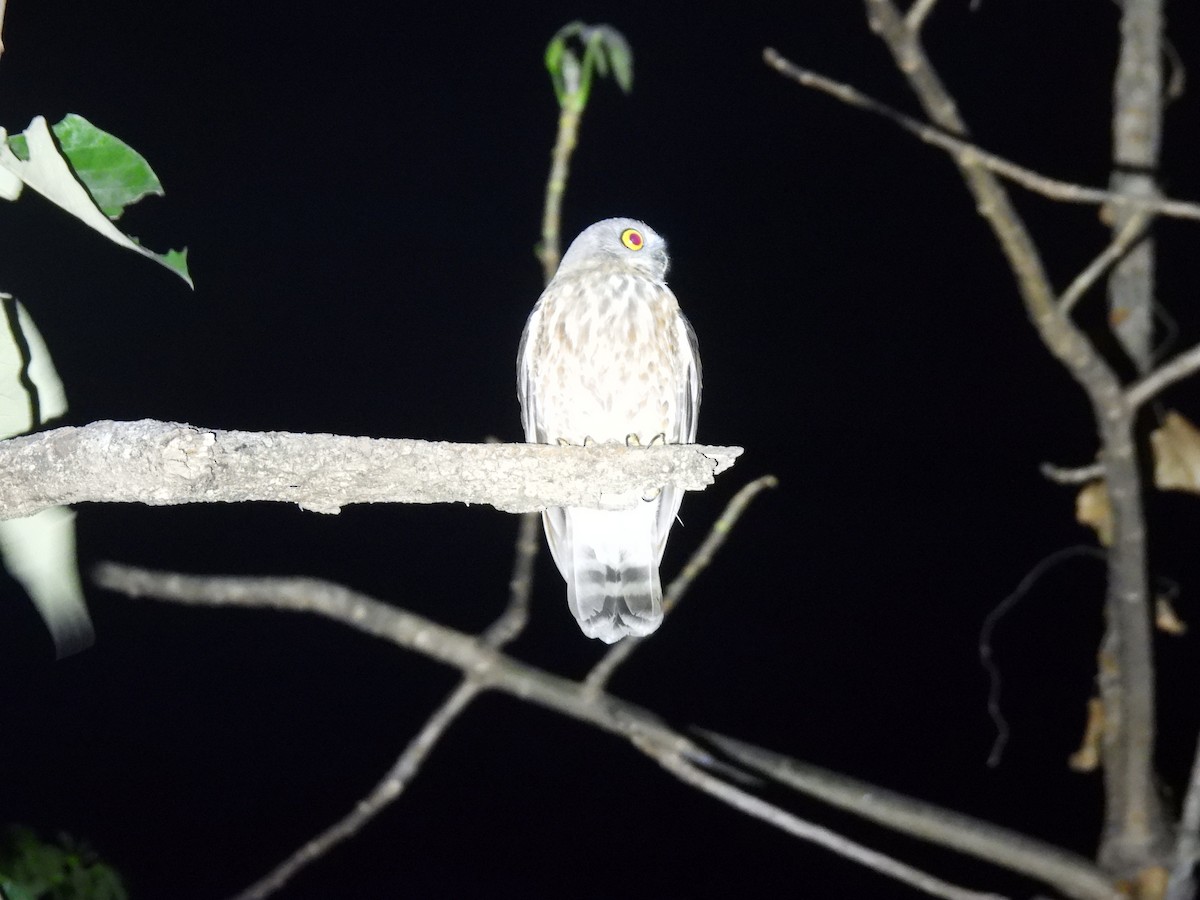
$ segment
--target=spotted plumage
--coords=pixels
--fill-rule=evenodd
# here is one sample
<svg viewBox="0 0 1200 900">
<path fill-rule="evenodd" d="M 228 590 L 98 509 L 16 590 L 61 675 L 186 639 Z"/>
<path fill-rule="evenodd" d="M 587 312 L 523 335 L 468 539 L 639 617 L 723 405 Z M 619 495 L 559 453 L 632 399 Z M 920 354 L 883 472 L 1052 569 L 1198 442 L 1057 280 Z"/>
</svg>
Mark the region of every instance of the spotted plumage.
<svg viewBox="0 0 1200 900">
<path fill-rule="evenodd" d="M 702 377 L 695 337 L 664 277 L 669 263 L 664 240 L 650 227 L 633 219 L 613 218 L 589 226 L 573 241 L 529 317 L 518 354 L 518 391 L 528 443 L 693 443 L 695 438 Z M 667 537 L 683 497 L 670 485 L 632 510 L 549 509 L 542 515 L 550 549 L 568 587 L 568 605 L 586 635 L 612 643 L 627 635 L 644 636 L 657 628 L 662 618 L 659 567 Z"/>
</svg>

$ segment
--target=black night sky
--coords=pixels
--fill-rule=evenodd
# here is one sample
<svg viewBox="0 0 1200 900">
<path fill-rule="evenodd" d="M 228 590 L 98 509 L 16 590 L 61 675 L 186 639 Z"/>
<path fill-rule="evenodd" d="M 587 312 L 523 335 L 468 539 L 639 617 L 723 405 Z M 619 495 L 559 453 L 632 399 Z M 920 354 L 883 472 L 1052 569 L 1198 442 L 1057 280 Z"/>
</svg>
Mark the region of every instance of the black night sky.
<svg viewBox="0 0 1200 900">
<path fill-rule="evenodd" d="M 992 735 L 976 644 L 982 619 L 1044 555 L 1093 537 L 1073 521 L 1073 493 L 1040 477 L 1038 463 L 1087 464 L 1097 448 L 1085 396 L 1036 339 L 997 247 L 946 156 L 881 121 L 784 80 L 760 61 L 765 46 L 914 113 L 918 107 L 857 3 L 355 5 L 12 1 L 0 69 L 0 121 L 12 131 L 75 111 L 139 149 L 156 169 L 168 193 L 128 212 L 125 227 L 156 249 L 188 244 L 197 289 L 95 235 L 31 193 L 0 211 L 0 286 L 26 303 L 47 339 L 72 401 L 69 423 L 150 417 L 212 427 L 472 441 L 521 439 L 513 365 L 522 326 L 541 288 L 534 248 L 558 110 L 541 58 L 549 37 L 570 19 L 614 24 L 636 52 L 633 94 L 599 83 L 585 118 L 564 206 L 565 239 L 608 215 L 641 217 L 669 240 L 672 286 L 698 334 L 705 378 L 699 440 L 746 447 L 743 458 L 707 492 L 687 496 L 663 566 L 669 580 L 740 485 L 766 472 L 778 475 L 684 604 L 619 673 L 611 689 L 679 726 L 708 727 L 1093 854 L 1101 818 L 1100 778 L 1066 769 L 1081 734 L 1102 624 L 1103 567 L 1082 556 L 1048 573 L 996 630 L 1013 738 L 1000 768 L 985 765 Z M 88 591 L 99 640 L 87 653 L 58 663 L 34 609 L 6 578 L 0 605 L 0 819 L 82 836 L 123 872 L 134 899 L 206 900 L 233 895 L 346 811 L 371 788 L 458 679 L 458 673 L 322 619 L 184 607 Z M 500 695 L 485 696 L 456 724 L 403 799 L 287 887 L 280 898 L 920 896 L 697 794 L 618 739 Z M 235 507 L 82 506 L 78 516 L 82 565 L 105 559 L 204 574 L 309 575 L 333 580 L 467 631 L 482 630 L 503 608 L 517 520 L 486 507 L 355 507 L 333 517 L 262 503 Z M 1097 186 L 1107 183 L 1118 6 L 1102 0 L 942 0 L 928 27 L 927 46 L 980 145 L 1048 174 Z M 1194 691 L 1200 662 L 1194 633 L 1160 640 L 1160 769 L 1168 798 L 1179 796 L 1200 722 Z M 568 677 L 582 677 L 604 648 L 584 638 L 566 609 L 564 584 L 543 552 L 530 627 L 510 652 Z M 1149 498 L 1154 575 L 1178 582 L 1180 616 L 1200 625 L 1200 504 L 1182 495 Z M 1056 284 L 1063 287 L 1108 241 L 1095 210 L 1014 192 Z M 1031 896 L 1039 886 L 883 832 L 784 793 L 768 794 L 797 812 L 975 888 Z M 1200 340 L 1196 225 L 1160 224 L 1160 301 L 1178 322 L 1177 351 Z M 1162 181 L 1172 197 L 1200 198 L 1200 92 L 1191 86 L 1168 110 Z M 1200 12 L 1178 0 L 1167 7 L 1172 44 L 1194 73 L 1200 59 Z M 1200 420 L 1196 382 L 1172 389 L 1164 403 Z M 1103 321 L 1099 294 L 1083 301 L 1081 320 Z"/>
</svg>

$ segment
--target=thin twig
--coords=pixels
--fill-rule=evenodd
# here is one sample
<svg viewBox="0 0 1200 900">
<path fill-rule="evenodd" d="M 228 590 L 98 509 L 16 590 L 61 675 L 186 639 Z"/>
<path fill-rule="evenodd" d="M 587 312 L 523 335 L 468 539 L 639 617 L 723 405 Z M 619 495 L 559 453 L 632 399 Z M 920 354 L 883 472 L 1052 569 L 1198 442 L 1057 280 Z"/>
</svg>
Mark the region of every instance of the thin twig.
<svg viewBox="0 0 1200 900">
<path fill-rule="evenodd" d="M 529 703 L 539 705 L 633 741 L 654 745 L 662 753 L 676 753 L 684 759 L 707 761 L 711 755 L 690 738 L 670 728 L 652 712 L 609 694 L 587 690 L 583 685 L 513 659 L 476 638 L 340 586 L 315 579 L 202 577 L 157 572 L 106 562 L 95 568 L 93 578 L 99 586 L 135 597 L 147 597 L 193 605 L 275 609 L 318 614 L 460 670 L 486 688 L 492 688 Z M 1091 900 L 1111 900 L 1111 891 L 1078 895 Z"/>
<path fill-rule="evenodd" d="M 458 715 L 483 690 L 479 684 L 466 678 L 427 722 L 388 772 L 369 794 L 357 803 L 353 811 L 309 841 L 263 878 L 235 896 L 232 900 L 263 900 L 280 889 L 303 868 L 320 858 L 336 845 L 353 836 L 388 805 L 399 797 L 418 772 L 421 765 L 445 731 Z"/>
<path fill-rule="evenodd" d="M 906 27 L 914 33 L 919 32 L 923 26 L 925 20 L 936 4 L 939 0 L 915 0 L 905 16 Z"/>
<path fill-rule="evenodd" d="M 1110 885 L 1106 875 L 1089 860 L 1061 848 L 966 815 L 878 787 L 715 732 L 698 730 L 698 734 L 745 767 L 799 792 L 899 832 L 998 865 L 1049 884 L 1066 895 L 1083 900 L 1102 898 L 1116 899 L 1124 896 Z"/>
<path fill-rule="evenodd" d="M 1094 463 L 1087 466 L 1073 467 L 1063 467 L 1045 461 L 1039 467 L 1040 473 L 1049 480 L 1061 485 L 1076 485 L 1095 480 L 1104 476 L 1104 467 L 1102 463 Z"/>
<path fill-rule="evenodd" d="M 483 639 L 490 646 L 497 648 L 503 647 L 519 636 L 527 623 L 534 576 L 534 566 L 540 545 L 540 513 L 526 513 L 521 516 L 515 545 L 513 569 L 509 584 L 509 601 L 502 615 L 484 632 Z"/>
<path fill-rule="evenodd" d="M 1096 205 L 1110 204 L 1181 219 L 1200 220 L 1200 203 L 1151 197 L 1135 197 L 1103 189 L 1090 187 L 1045 176 L 1003 158 L 963 139 L 915 119 L 865 94 L 853 87 L 796 65 L 771 48 L 766 48 L 763 53 L 764 60 L 770 66 L 803 86 L 818 90 L 854 107 L 882 116 L 925 142 L 944 150 L 959 158 L 960 164 L 966 160 L 1045 197 L 1065 202 Z"/>
<path fill-rule="evenodd" d="M 1133 244 L 1143 236 L 1145 227 L 1152 215 L 1146 210 L 1138 210 L 1133 213 L 1119 230 L 1104 250 L 1068 285 L 1059 298 L 1060 309 L 1065 313 L 1070 313 L 1077 302 L 1126 252 Z"/>
<path fill-rule="evenodd" d="M 640 747 L 677 778 L 745 813 L 759 819 L 800 839 L 816 844 L 872 870 L 934 896 L 948 900 L 1005 900 L 1001 895 L 979 892 L 959 887 L 844 837 L 828 829 L 800 818 L 705 772 L 677 753 L 664 753 L 652 747 Z"/>
<path fill-rule="evenodd" d="M 1187 377 L 1200 369 L 1200 345 L 1195 345 L 1148 374 L 1128 388 L 1125 395 L 1125 401 L 1131 407 L 1136 409 L 1160 393 L 1171 385 Z"/>
<path fill-rule="evenodd" d="M 1011 730 L 1001 708 L 1002 675 L 994 659 L 992 636 L 999 622 L 1031 589 L 1045 574 L 1060 563 L 1079 556 L 1092 556 L 1103 561 L 1105 557 L 1104 551 L 1089 545 L 1074 545 L 1053 552 L 1039 560 L 1020 580 L 1014 590 L 993 607 L 985 617 L 980 629 L 978 644 L 979 660 L 988 677 L 987 711 L 996 729 L 996 734 L 987 761 L 989 767 L 995 767 L 999 764 Z"/>
<path fill-rule="evenodd" d="M 662 604 L 664 615 L 668 614 L 682 599 L 700 573 L 710 564 L 713 557 L 721 548 L 744 511 L 758 494 L 765 489 L 777 487 L 778 483 L 776 476 L 767 475 L 747 484 L 731 499 L 703 542 L 692 555 L 680 573 L 669 585 L 664 595 Z M 645 639 L 639 638 L 626 638 L 611 647 L 586 676 L 584 683 L 589 690 L 600 691 L 605 689 L 613 673 Z"/>
</svg>

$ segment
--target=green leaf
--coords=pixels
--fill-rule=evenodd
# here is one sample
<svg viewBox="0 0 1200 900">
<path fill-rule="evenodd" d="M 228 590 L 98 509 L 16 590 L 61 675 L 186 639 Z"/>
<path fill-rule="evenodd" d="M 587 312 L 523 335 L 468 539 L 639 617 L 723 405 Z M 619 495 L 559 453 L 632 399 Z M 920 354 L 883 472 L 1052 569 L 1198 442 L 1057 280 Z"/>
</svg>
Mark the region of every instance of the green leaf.
<svg viewBox="0 0 1200 900">
<path fill-rule="evenodd" d="M 164 192 L 160 181 L 143 156 L 118 138 L 98 128 L 81 116 L 70 112 L 51 129 L 72 170 L 87 189 L 98 207 L 111 219 L 118 219 L 125 208 L 150 195 L 162 196 Z M 9 137 L 9 146 L 18 159 L 28 162 L 30 158 L 27 138 L 22 134 Z"/>
<path fill-rule="evenodd" d="M 545 60 L 559 104 L 564 107 L 571 105 L 582 111 L 587 102 L 594 72 L 604 78 L 611 74 L 625 94 L 631 90 L 633 78 L 633 56 L 629 43 L 618 30 L 608 25 L 589 26 L 578 20 L 567 24 L 558 30 L 547 46 Z M 583 47 L 582 60 L 569 44 L 575 38 Z"/>
<path fill-rule="evenodd" d="M 8 900 L 127 900 L 128 895 L 117 872 L 85 845 L 66 835 L 60 835 L 58 844 L 42 841 L 28 828 L 14 825 L 8 827 L 0 837 L 0 886 Z"/>
<path fill-rule="evenodd" d="M 114 242 L 140 253 L 166 266 L 193 285 L 180 253 L 163 255 L 148 250 L 116 228 L 83 185 L 51 134 L 44 117 L 35 118 L 24 132 L 22 141 L 16 141 L 14 136 L 0 143 L 0 167 Z M 135 183 L 146 184 L 144 179 L 130 178 L 117 192 L 129 199 L 141 189 Z M 23 149 L 27 157 L 23 160 L 16 151 Z M 128 162 L 128 157 L 118 151 L 117 157 Z"/>
<path fill-rule="evenodd" d="M 164 195 L 162 185 L 144 157 L 118 138 L 96 127 L 79 115 L 71 113 L 51 128 L 72 168 L 103 212 L 112 219 L 117 219 L 127 207 L 150 195 Z"/>
<path fill-rule="evenodd" d="M 631 92 L 633 81 L 633 54 L 629 43 L 620 31 L 608 25 L 599 25 L 594 30 L 606 52 L 607 62 L 611 66 L 613 77 L 624 93 Z"/>
</svg>

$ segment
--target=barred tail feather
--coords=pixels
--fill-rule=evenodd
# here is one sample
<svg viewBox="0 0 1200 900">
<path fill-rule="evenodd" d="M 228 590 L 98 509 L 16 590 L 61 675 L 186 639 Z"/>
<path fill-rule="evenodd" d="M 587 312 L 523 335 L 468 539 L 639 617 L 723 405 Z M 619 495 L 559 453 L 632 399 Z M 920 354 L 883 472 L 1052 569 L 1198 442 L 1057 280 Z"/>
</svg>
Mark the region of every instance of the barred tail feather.
<svg viewBox="0 0 1200 900">
<path fill-rule="evenodd" d="M 632 510 L 608 511 L 585 509 L 566 509 L 566 550 L 570 558 L 559 561 L 568 586 L 568 606 L 586 635 L 611 644 L 628 635 L 643 636 L 652 633 L 662 621 L 661 589 L 658 565 L 661 554 L 656 537 L 656 503 L 646 503 Z"/>
</svg>

